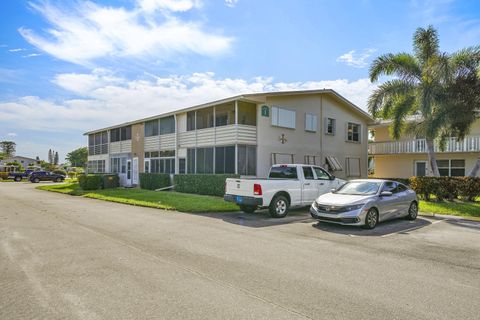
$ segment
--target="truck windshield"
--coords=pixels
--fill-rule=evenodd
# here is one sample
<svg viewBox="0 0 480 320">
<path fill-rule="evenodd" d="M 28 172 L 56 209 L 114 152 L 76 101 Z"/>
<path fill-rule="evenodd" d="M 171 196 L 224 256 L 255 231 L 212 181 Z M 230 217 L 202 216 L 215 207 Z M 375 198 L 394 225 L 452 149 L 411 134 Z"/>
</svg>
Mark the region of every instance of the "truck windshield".
<svg viewBox="0 0 480 320">
<path fill-rule="evenodd" d="M 297 168 L 295 167 L 283 166 L 279 166 L 277 167 L 272 167 L 270 171 L 269 178 L 293 179 L 297 179 L 298 178 L 297 173 Z"/>
<path fill-rule="evenodd" d="M 350 181 L 352 182 L 348 182 L 341 187 L 336 191 L 334 193 L 338 194 L 353 195 L 372 195 L 376 194 L 381 184 L 381 182 L 376 182 L 354 181 Z"/>
</svg>

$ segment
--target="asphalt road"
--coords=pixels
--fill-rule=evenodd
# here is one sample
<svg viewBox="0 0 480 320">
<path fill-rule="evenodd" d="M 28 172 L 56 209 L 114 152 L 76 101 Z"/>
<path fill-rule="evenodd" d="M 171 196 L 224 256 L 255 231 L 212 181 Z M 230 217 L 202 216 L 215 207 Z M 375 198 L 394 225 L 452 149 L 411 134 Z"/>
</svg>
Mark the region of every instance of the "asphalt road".
<svg viewBox="0 0 480 320">
<path fill-rule="evenodd" d="M 304 209 L 283 220 L 271 219 L 264 213 L 250 215 L 239 213 L 196 215 L 129 206 L 35 190 L 34 185 L 27 183 L 0 183 L 0 319 L 340 319 L 480 319 L 480 224 L 466 221 L 418 218 L 415 222 L 400 220 L 380 225 L 373 231 L 319 224 L 309 218 Z"/>
</svg>

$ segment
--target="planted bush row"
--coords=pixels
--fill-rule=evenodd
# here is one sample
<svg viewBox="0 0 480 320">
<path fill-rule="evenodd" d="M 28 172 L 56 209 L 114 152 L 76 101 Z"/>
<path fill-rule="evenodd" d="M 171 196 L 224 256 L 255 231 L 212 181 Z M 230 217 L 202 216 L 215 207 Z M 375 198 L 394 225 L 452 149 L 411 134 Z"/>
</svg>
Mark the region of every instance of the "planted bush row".
<svg viewBox="0 0 480 320">
<path fill-rule="evenodd" d="M 9 174 L 7 173 L 9 172 L 0 172 L 0 178 L 1 180 L 5 180 L 7 179 Z"/>
<path fill-rule="evenodd" d="M 459 197 L 465 200 L 471 201 L 480 196 L 480 178 L 476 177 L 411 177 L 409 180 L 410 187 L 421 197 L 426 200 L 430 200 L 430 196 L 433 195 L 440 201 L 446 199 L 452 200 Z"/>
<path fill-rule="evenodd" d="M 140 188 L 150 190 L 154 190 L 170 186 L 171 185 L 170 176 L 169 174 L 153 173 L 140 173 L 139 176 L 140 184 Z"/>
<path fill-rule="evenodd" d="M 114 174 L 83 174 L 78 176 L 78 181 L 79 185 L 82 190 L 94 190 L 110 188 L 115 188 L 119 187 L 119 179 L 118 175 Z"/>
<path fill-rule="evenodd" d="M 219 196 L 223 196 L 225 191 L 225 180 L 228 178 L 238 178 L 240 175 L 224 174 L 183 174 L 181 175 L 175 175 L 174 178 L 175 191 L 185 193 L 190 193 L 206 195 Z"/>
</svg>

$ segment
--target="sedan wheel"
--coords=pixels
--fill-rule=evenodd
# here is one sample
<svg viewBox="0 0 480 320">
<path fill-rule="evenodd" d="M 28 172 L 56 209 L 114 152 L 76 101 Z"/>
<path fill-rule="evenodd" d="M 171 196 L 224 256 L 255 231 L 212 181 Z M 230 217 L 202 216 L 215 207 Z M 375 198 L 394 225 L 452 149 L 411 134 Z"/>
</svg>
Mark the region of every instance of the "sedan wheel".
<svg viewBox="0 0 480 320">
<path fill-rule="evenodd" d="M 418 212 L 418 204 L 416 202 L 412 202 L 410 205 L 408 212 L 408 215 L 405 217 L 409 220 L 415 220 L 417 218 Z"/>
<path fill-rule="evenodd" d="M 34 178 L 33 181 L 35 183 L 39 183 L 40 181 L 40 179 L 38 178 Z"/>
<path fill-rule="evenodd" d="M 378 213 L 375 208 L 371 208 L 367 213 L 365 219 L 364 229 L 374 229 L 376 225 L 378 222 Z"/>
</svg>

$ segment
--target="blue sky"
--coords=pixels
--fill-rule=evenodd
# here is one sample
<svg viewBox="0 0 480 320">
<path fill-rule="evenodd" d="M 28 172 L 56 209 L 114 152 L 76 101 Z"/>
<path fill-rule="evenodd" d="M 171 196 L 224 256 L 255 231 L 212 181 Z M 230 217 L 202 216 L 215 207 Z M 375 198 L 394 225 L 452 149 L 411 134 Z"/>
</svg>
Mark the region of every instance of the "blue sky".
<svg viewBox="0 0 480 320">
<path fill-rule="evenodd" d="M 17 154 L 45 158 L 49 148 L 58 150 L 62 159 L 67 152 L 86 144 L 85 131 L 237 94 L 260 91 L 325 88 L 333 88 L 364 109 L 369 93 L 376 87 L 368 81 L 368 64 L 378 55 L 389 52 L 411 51 L 411 37 L 416 28 L 432 24 L 439 30 L 442 50 L 449 52 L 480 43 L 480 2 L 443 0 L 431 1 L 404 1 L 238 0 L 127 0 L 91 1 L 18 0 L 0 2 L 0 140 L 14 140 L 17 144 Z"/>
</svg>

